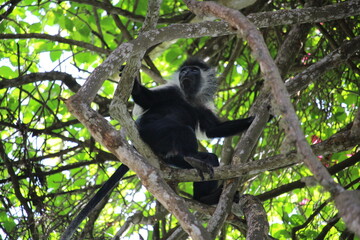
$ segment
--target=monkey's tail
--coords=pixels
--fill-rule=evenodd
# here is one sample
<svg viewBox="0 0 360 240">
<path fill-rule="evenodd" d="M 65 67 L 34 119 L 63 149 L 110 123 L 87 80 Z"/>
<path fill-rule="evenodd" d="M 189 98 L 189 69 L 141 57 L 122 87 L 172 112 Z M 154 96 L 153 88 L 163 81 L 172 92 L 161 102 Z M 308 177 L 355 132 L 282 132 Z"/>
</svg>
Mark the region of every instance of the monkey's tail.
<svg viewBox="0 0 360 240">
<path fill-rule="evenodd" d="M 126 165 L 122 164 L 111 176 L 104 184 L 96 193 L 83 209 L 80 212 L 70 224 L 62 235 L 60 240 L 70 240 L 73 234 L 76 230 L 79 225 L 88 215 L 96 206 L 103 198 L 106 195 L 110 192 L 126 173 L 129 169 Z"/>
</svg>

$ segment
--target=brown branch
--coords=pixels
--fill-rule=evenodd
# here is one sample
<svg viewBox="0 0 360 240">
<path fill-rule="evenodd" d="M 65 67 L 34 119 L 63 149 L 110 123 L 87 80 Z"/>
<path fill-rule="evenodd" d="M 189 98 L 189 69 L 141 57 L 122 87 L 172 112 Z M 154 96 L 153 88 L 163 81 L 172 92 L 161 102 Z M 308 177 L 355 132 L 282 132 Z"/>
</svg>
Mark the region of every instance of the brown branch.
<svg viewBox="0 0 360 240">
<path fill-rule="evenodd" d="M 288 192 L 292 190 L 302 188 L 306 186 L 305 182 L 301 180 L 299 180 L 294 182 L 287 184 L 281 186 L 264 193 L 256 196 L 257 197 L 262 201 L 265 201 L 269 199 L 274 198 L 286 192 Z M 345 160 L 340 163 L 333 166 L 328 169 L 329 173 L 332 175 L 336 174 L 347 168 L 351 166 L 353 166 L 357 163 L 360 162 L 360 152 L 357 153 L 351 157 Z"/>
<path fill-rule="evenodd" d="M 248 227 L 246 239 L 248 240 L 257 239 L 266 239 L 268 234 L 269 228 L 269 224 L 267 220 L 267 216 L 265 210 L 262 205 L 260 201 L 255 197 L 251 195 L 246 194 L 246 195 L 241 196 L 239 203 L 241 205 Z"/>
<path fill-rule="evenodd" d="M 16 198 L 20 201 L 22 207 L 24 208 L 28 218 L 28 221 L 31 234 L 34 239 L 38 239 L 39 237 L 39 233 L 37 230 L 35 218 L 34 213 L 31 208 L 31 207 L 26 200 L 26 199 L 21 192 L 21 189 L 20 182 L 14 170 L 12 165 L 12 161 L 10 160 L 6 154 L 5 149 L 5 148 L 2 142 L 0 142 L 0 155 L 4 162 L 11 179 L 12 183 L 12 187 L 15 193 Z"/>
<path fill-rule="evenodd" d="M 2 79 L 0 82 L 0 89 L 4 88 L 15 87 L 19 87 L 26 84 L 33 83 L 40 81 L 46 80 L 51 81 L 59 80 L 63 82 L 71 91 L 76 92 L 80 89 L 80 84 L 78 84 L 75 78 L 71 75 L 67 73 L 55 71 L 49 72 L 40 72 L 27 74 L 16 78 L 10 79 Z M 94 100 L 99 106 L 110 106 L 110 99 L 104 97 L 97 94 Z M 109 108 L 105 107 L 100 109 L 102 114 L 108 114 L 108 109 Z"/>
<path fill-rule="evenodd" d="M 27 74 L 16 78 L 10 79 L 4 79 L 0 81 L 0 89 L 5 88 L 13 87 L 17 87 L 21 86 L 25 84 L 33 83 L 39 81 L 47 80 L 52 81 L 57 80 L 61 80 L 66 84 L 68 88 L 74 92 L 76 92 L 80 87 L 80 85 L 75 81 L 77 80 L 70 75 L 70 74 L 62 72 L 52 71 L 53 72 L 33 73 Z"/>
<path fill-rule="evenodd" d="M 1 23 L 3 19 L 7 18 L 7 16 L 9 16 L 11 14 L 15 7 L 21 0 L 11 0 L 4 3 L 4 4 L 0 6 L 0 10 L 1 10 L 7 7 L 7 9 L 4 13 L 0 15 L 0 23 Z M 9 6 L 10 4 L 10 8 Z"/>
<path fill-rule="evenodd" d="M 108 2 L 105 3 L 100 1 L 92 0 L 70 0 L 71 2 L 75 2 L 90 5 L 104 10 L 110 14 L 115 15 L 120 15 L 126 18 L 135 22 L 143 22 L 145 21 L 145 17 L 141 15 L 137 15 L 129 11 L 114 6 Z M 159 23 L 176 23 L 180 21 L 181 22 L 187 19 L 189 15 L 189 12 L 185 12 L 172 17 L 165 17 L 159 18 Z"/>
<path fill-rule="evenodd" d="M 360 108 L 359 108 L 355 117 L 351 130 L 351 137 L 355 139 L 359 139 L 360 137 Z"/>
<path fill-rule="evenodd" d="M 360 236 L 360 192 L 359 190 L 355 190 L 351 191 L 347 190 L 348 191 L 341 192 L 339 195 L 335 196 L 335 204 L 337 208 L 342 219 L 343 219 L 350 231 L 354 232 L 357 236 Z"/>
<path fill-rule="evenodd" d="M 217 4 L 213 2 L 197 2 L 193 0 L 184 0 L 184 1 L 192 12 L 199 16 L 214 16 L 223 20 L 229 23 L 237 32 L 237 33 L 242 35 L 241 30 L 242 28 L 235 25 L 239 22 L 237 20 L 243 16 L 239 11 L 227 8 Z M 216 209 L 214 214 L 209 221 L 207 228 L 209 232 L 211 232 L 212 236 L 215 237 L 223 225 L 230 211 L 231 206 L 235 192 L 239 183 L 239 179 L 234 180 L 236 181 L 224 186 L 223 191 Z M 243 151 L 248 156 L 245 156 L 246 159 L 250 156 L 251 150 L 255 145 L 259 131 L 260 127 L 265 125 L 264 121 L 269 118 L 264 117 L 260 118 L 257 116 L 252 124 L 245 134 L 247 136 L 247 140 L 251 141 L 251 143 L 247 142 L 248 146 L 247 150 Z M 250 134 L 254 134 L 251 139 Z M 266 110 L 261 113 L 266 113 Z"/>
<path fill-rule="evenodd" d="M 290 79 L 286 82 L 286 86 L 290 94 L 294 94 L 299 91 L 300 91 L 310 84 L 313 81 L 319 78 L 325 72 L 335 68 L 340 64 L 346 61 L 360 49 L 360 36 L 357 37 L 345 42 L 337 49 L 333 51 L 322 59 L 314 64 L 310 66 L 304 71 L 295 76 L 294 78 Z"/>
<path fill-rule="evenodd" d="M 135 147 L 142 155 L 146 157 L 151 165 L 159 169 L 159 165 L 157 157 L 150 149 L 140 138 L 138 131 L 133 120 L 129 114 L 127 108 L 126 103 L 130 95 L 134 80 L 136 75 L 139 71 L 141 67 L 141 61 L 146 53 L 147 49 L 136 46 L 137 51 L 132 51 L 136 54 L 132 54 L 127 61 L 126 67 L 122 73 L 121 79 L 115 91 L 113 99 L 110 106 L 110 112 L 112 117 L 120 122 L 122 126 L 126 131 L 128 135 L 132 140 Z M 144 31 L 155 29 L 157 23 L 160 7 L 161 1 L 156 0 L 152 0 L 148 2 L 148 6 L 146 18 L 143 26 L 140 31 L 139 36 L 143 36 Z"/>
<path fill-rule="evenodd" d="M 285 40 L 282 44 L 279 50 L 275 60 L 276 65 L 277 65 L 282 76 L 286 75 L 294 62 L 294 60 L 298 54 L 303 44 L 303 43 L 306 39 L 308 33 L 311 28 L 311 24 L 305 24 L 301 25 L 296 25 L 292 27 Z"/>
<path fill-rule="evenodd" d="M 141 32 L 144 32 L 148 30 L 155 29 L 159 18 L 159 16 L 161 0 L 149 0 L 148 3 L 147 13 L 142 27 Z"/>
<path fill-rule="evenodd" d="M 282 10 L 271 12 L 255 13 L 248 15 L 249 19 L 256 24 L 259 28 L 283 25 L 297 24 L 313 22 L 323 22 L 346 18 L 346 17 L 353 16 L 360 14 L 360 3 L 357 1 L 348 1 L 330 5 L 324 7 Z M 115 7 L 110 4 L 97 1 L 81 0 L 71 0 L 72 2 L 76 2 L 91 5 L 104 10 L 111 14 L 120 15 L 136 22 L 144 22 L 145 18 L 143 17 L 117 7 Z M 185 13 L 169 18 L 159 18 L 159 23 L 176 23 L 185 19 L 190 15 L 186 11 Z"/>
<path fill-rule="evenodd" d="M 351 1 L 346 1 L 341 3 L 328 5 L 323 7 L 312 7 L 300 9 L 281 10 L 272 12 L 268 12 L 249 14 L 248 16 L 249 20 L 253 22 L 257 27 L 262 28 L 264 27 L 297 24 L 323 22 L 346 18 L 346 17 L 358 15 L 360 14 L 360 2 L 356 0 Z"/>
<path fill-rule="evenodd" d="M 86 42 L 63 38 L 63 37 L 39 33 L 25 33 L 23 34 L 0 34 L 0 39 L 30 39 L 34 38 L 38 39 L 42 39 L 59 42 L 77 46 L 99 53 L 108 55 L 111 51 L 107 49 L 100 48 Z"/>
</svg>

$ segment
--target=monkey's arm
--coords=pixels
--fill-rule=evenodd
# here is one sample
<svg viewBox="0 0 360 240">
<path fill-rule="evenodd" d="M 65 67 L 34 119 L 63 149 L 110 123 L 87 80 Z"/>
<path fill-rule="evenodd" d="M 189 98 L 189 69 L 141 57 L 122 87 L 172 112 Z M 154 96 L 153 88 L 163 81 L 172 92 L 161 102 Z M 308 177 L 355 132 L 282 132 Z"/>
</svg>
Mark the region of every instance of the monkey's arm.
<svg viewBox="0 0 360 240">
<path fill-rule="evenodd" d="M 161 103 L 165 103 L 167 104 L 170 102 L 176 101 L 183 98 L 182 97 L 180 90 L 175 86 L 165 86 L 152 88 L 151 90 L 141 85 L 139 81 L 135 77 L 134 85 L 132 91 L 132 95 L 134 102 L 145 110 L 150 108 Z"/>
<path fill-rule="evenodd" d="M 227 121 L 219 123 L 214 126 L 207 129 L 206 132 L 207 137 L 211 138 L 224 137 L 235 135 L 247 129 L 251 124 L 254 119 L 254 117 L 250 117 L 248 118 L 235 120 L 231 121 Z"/>
<path fill-rule="evenodd" d="M 136 77 L 135 79 L 131 95 L 135 103 L 137 104 L 144 109 L 148 109 L 153 105 L 155 101 L 155 97 L 153 92 L 140 84 L 139 80 Z"/>
<path fill-rule="evenodd" d="M 235 135 L 247 129 L 251 124 L 254 119 L 254 117 L 250 117 L 248 118 L 221 122 L 214 113 L 209 110 L 206 109 L 202 109 L 199 111 L 200 129 L 205 132 L 207 137 L 211 138 L 226 137 L 230 136 Z"/>
</svg>

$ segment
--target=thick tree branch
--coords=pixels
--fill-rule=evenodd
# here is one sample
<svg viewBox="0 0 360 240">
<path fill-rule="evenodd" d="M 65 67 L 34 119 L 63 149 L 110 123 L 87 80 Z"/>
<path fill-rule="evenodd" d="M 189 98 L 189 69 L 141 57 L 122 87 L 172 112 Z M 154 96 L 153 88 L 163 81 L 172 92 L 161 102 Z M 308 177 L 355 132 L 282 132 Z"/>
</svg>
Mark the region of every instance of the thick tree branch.
<svg viewBox="0 0 360 240">
<path fill-rule="evenodd" d="M 254 22 L 259 27 L 266 27 L 290 24 L 296 24 L 312 22 L 322 22 L 340 19 L 350 16 L 359 15 L 360 2 L 356 1 L 347 1 L 338 4 L 334 4 L 320 8 L 293 9 L 289 10 L 282 10 L 273 12 L 255 13 L 248 16 L 250 20 Z M 109 13 L 123 16 L 131 20 L 138 22 L 142 22 L 146 19 L 142 16 L 136 15 L 120 8 L 115 7 L 110 4 L 104 4 L 104 2 L 83 0 L 72 0 L 70 1 L 92 5 L 105 10 Z M 188 16 L 188 12 L 171 18 L 160 18 L 158 23 L 176 23 L 184 19 Z"/>
<path fill-rule="evenodd" d="M 360 137 L 360 109 L 358 109 L 357 113 L 354 120 L 351 130 L 351 137 L 355 139 L 359 139 Z"/>
<path fill-rule="evenodd" d="M 268 12 L 249 14 L 248 16 L 249 20 L 255 24 L 258 28 L 273 26 L 285 25 L 298 24 L 330 21 L 334 20 L 341 19 L 351 16 L 359 15 L 360 2 L 356 0 L 351 1 L 347 1 L 336 4 L 329 5 L 322 7 L 312 7 L 300 9 L 281 10 L 273 12 Z M 269 26 L 266 22 L 270 23 Z"/>
<path fill-rule="evenodd" d="M 351 191 L 347 190 L 348 191 L 341 192 L 339 195 L 335 196 L 335 203 L 341 217 L 343 219 L 350 231 L 354 232 L 356 235 L 360 237 L 360 203 L 359 205 L 360 199 L 360 192 L 359 190 L 355 190 Z"/>
<path fill-rule="evenodd" d="M 155 29 L 159 18 L 160 5 L 161 5 L 162 0 L 150 0 L 149 2 L 148 0 L 148 5 L 146 17 L 143 25 L 141 31 L 142 32 L 149 30 Z"/>
<path fill-rule="evenodd" d="M 120 122 L 122 126 L 126 129 L 127 133 L 132 140 L 135 147 L 141 154 L 146 157 L 153 166 L 159 168 L 159 164 L 155 155 L 147 145 L 141 140 L 134 122 L 130 115 L 128 113 L 126 103 L 130 95 L 135 77 L 141 67 L 141 61 L 145 54 L 147 49 L 136 46 L 134 52 L 127 61 L 127 65 L 122 73 L 121 79 L 114 94 L 114 96 L 110 106 L 110 112 L 112 117 Z M 159 15 L 161 1 L 157 0 L 152 0 L 148 2 L 148 6 L 146 18 L 143 26 L 138 36 L 142 36 L 143 32 L 155 29 Z"/>
<path fill-rule="evenodd" d="M 262 204 L 256 197 L 249 195 L 243 195 L 240 199 L 239 204 L 241 205 L 248 227 L 246 239 L 248 240 L 259 239 L 266 239 L 268 234 L 269 228 L 269 224 L 267 220 L 267 216 L 265 210 L 262 205 Z"/>
<path fill-rule="evenodd" d="M 152 30 L 145 32 L 135 40 L 121 45 L 111 53 L 111 57 L 104 61 L 90 76 L 83 89 L 89 89 L 89 94 L 86 100 L 87 102 L 91 102 L 97 91 L 91 91 L 90 89 L 94 88 L 95 90 L 99 88 L 99 87 L 108 76 L 115 74 L 118 70 L 117 66 L 121 65 L 131 54 L 134 55 L 159 43 L 183 37 L 186 38 L 193 38 L 205 36 L 217 36 L 229 34 L 232 34 L 227 24 L 223 22 L 202 22 L 204 23 L 175 25 L 156 30 Z M 93 77 L 100 80 L 98 82 L 93 81 L 98 84 L 93 85 L 91 80 Z M 130 84 L 125 84 L 124 89 L 130 89 Z M 139 52 L 132 52 L 135 45 L 137 48 L 135 50 Z M 109 63 L 110 59 L 114 63 L 118 64 L 113 64 Z M 147 41 L 150 37 L 152 41 Z M 197 30 L 201 28 L 201 31 Z"/>
<path fill-rule="evenodd" d="M 234 22 L 237 22 L 237 19 L 243 15 L 235 10 L 224 7 L 213 2 L 197 2 L 193 0 L 184 0 L 184 1 L 192 12 L 199 16 L 214 16 L 223 20 L 227 22 L 236 30 L 238 34 L 242 35 L 241 30 L 242 28 L 235 25 Z M 234 182 L 224 186 L 223 191 L 216 209 L 214 214 L 209 221 L 207 229 L 211 232 L 212 236 L 215 237 L 223 225 L 230 211 L 230 210 L 235 192 L 239 183 L 239 179 L 236 179 Z M 252 133 L 257 134 L 256 130 L 261 129 L 257 126 L 265 125 L 262 120 L 269 119 L 257 116 L 250 127 L 246 132 L 245 135 Z M 247 156 L 249 156 L 252 148 L 248 147 L 248 151 L 245 151 Z M 247 146 L 255 146 L 255 140 L 251 143 Z M 245 138 L 250 141 L 252 138 Z M 253 138 L 254 139 L 258 139 L 254 135 Z M 267 111 L 263 111 L 262 113 L 267 113 Z"/>
</svg>

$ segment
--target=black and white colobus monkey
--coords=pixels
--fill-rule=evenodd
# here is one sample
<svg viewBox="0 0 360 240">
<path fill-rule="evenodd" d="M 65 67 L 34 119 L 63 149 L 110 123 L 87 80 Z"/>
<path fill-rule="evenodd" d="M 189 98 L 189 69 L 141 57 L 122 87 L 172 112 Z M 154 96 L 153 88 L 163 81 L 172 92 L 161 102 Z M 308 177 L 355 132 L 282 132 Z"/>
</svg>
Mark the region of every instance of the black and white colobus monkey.
<svg viewBox="0 0 360 240">
<path fill-rule="evenodd" d="M 214 70 L 208 66 L 205 62 L 195 58 L 190 58 L 181 65 L 173 80 L 162 86 L 150 89 L 144 88 L 136 78 L 132 92 L 133 101 L 141 108 L 137 124 L 140 136 L 160 158 L 169 165 L 184 169 L 196 168 L 202 179 L 204 171 L 212 175 L 214 167 L 219 166 L 219 160 L 215 154 L 204 152 L 199 152 L 196 133 L 201 132 L 208 138 L 227 137 L 241 132 L 247 129 L 253 121 L 254 117 L 229 121 L 221 122 L 212 110 L 213 98 L 217 88 L 217 81 Z M 129 169 L 122 164 L 117 170 L 101 188 L 71 223 L 64 233 L 61 239 L 70 239 L 77 227 L 100 201 L 118 182 Z M 218 186 L 218 181 L 204 181 L 202 182 L 194 182 L 194 199 L 206 204 L 217 204 L 222 189 Z"/>
<path fill-rule="evenodd" d="M 132 96 L 136 104 L 142 108 L 142 114 L 137 121 L 139 133 L 144 142 L 148 144 L 154 152 L 160 156 L 167 164 L 180 168 L 186 169 L 195 168 L 203 179 L 203 172 L 207 172 L 212 176 L 212 167 L 219 166 L 219 161 L 215 154 L 204 152 L 198 152 L 198 147 L 196 133 L 202 132 L 208 138 L 227 137 L 241 132 L 249 127 L 253 120 L 253 117 L 230 121 L 221 122 L 212 110 L 214 95 L 217 89 L 217 81 L 214 70 L 208 66 L 205 62 L 195 58 L 190 58 L 181 65 L 173 80 L 163 86 L 151 89 L 146 88 L 135 81 L 132 93 Z M 216 204 L 222 191 L 218 191 L 218 181 L 206 181 L 204 182 L 195 182 L 193 198 L 205 204 Z"/>
</svg>

